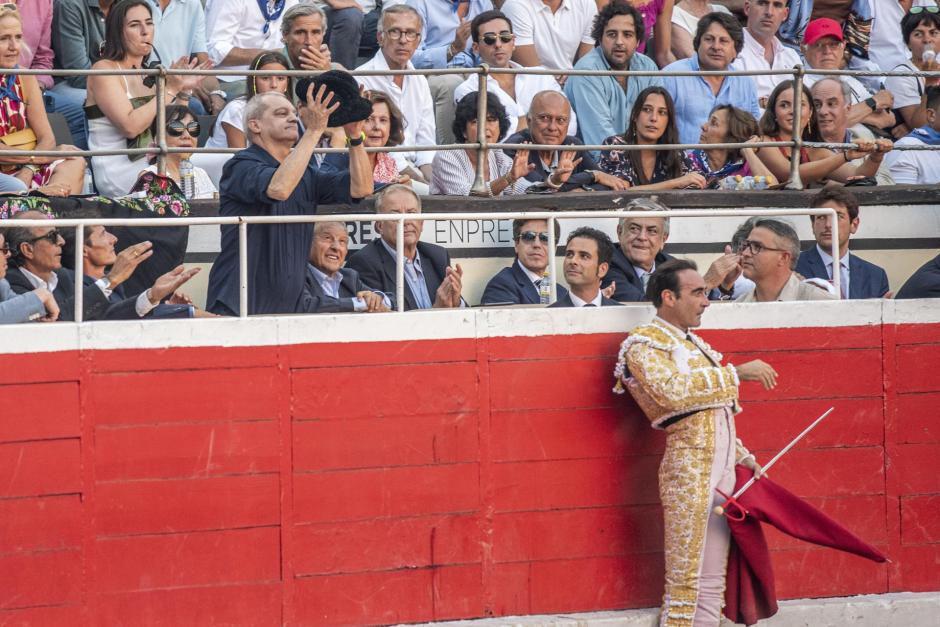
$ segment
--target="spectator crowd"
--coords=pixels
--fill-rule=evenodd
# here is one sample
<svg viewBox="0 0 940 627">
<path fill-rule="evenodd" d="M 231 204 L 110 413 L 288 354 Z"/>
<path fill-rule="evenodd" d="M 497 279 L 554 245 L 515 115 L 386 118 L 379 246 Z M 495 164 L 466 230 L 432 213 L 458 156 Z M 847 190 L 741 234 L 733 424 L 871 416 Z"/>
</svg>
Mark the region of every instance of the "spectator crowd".
<svg viewBox="0 0 940 627">
<path fill-rule="evenodd" d="M 881 71 L 939 71 L 940 11 L 933 0 L 750 0 L 709 3 L 696 0 L 93 0 L 21 0 L 0 5 L 0 69 L 114 70 L 90 76 L 0 75 L 0 192 L 65 196 L 94 191 L 109 198 L 128 195 L 142 173 L 157 169 L 144 150 L 132 155 L 42 157 L 3 155 L 4 150 L 147 149 L 159 134 L 155 77 L 120 72 L 162 65 L 175 69 L 234 70 L 236 75 L 169 75 L 165 82 L 165 137 L 171 148 L 238 148 L 239 154 L 170 154 L 166 174 L 180 184 L 184 162 L 193 166 L 194 198 L 220 197 L 221 215 L 296 215 L 314 212 L 318 202 L 353 202 L 377 192 L 376 212 L 419 213 L 423 195 L 505 195 L 630 189 L 644 191 L 772 186 L 790 178 L 791 148 L 722 145 L 788 141 L 794 136 L 832 146 L 802 146 L 796 158 L 802 183 L 823 188 L 815 201 L 839 210 L 843 297 L 883 297 L 888 290 L 884 272 L 848 253 L 848 238 L 858 226 L 858 203 L 841 185 L 940 184 L 940 154 L 923 148 L 940 146 L 940 76 L 878 76 Z M 0 283 L 0 301 L 24 293 L 19 319 L 67 317 L 57 290 L 75 284 L 61 264 L 63 247 L 85 246 L 86 318 L 237 314 L 237 232 L 222 227 L 222 252 L 210 275 L 207 313 L 176 291 L 192 274 L 177 267 L 142 293 L 124 295 L 119 287 L 148 251 L 117 252 L 103 227 L 87 230 L 84 242 L 68 242 L 54 228 L 8 228 L 3 240 L 14 267 Z M 348 240 L 334 223 L 249 228 L 250 312 L 381 311 L 393 308 L 395 223 L 377 223 L 379 238 L 347 259 Z M 830 297 L 833 268 L 825 220 L 813 220 L 818 247 L 802 253 L 791 225 L 765 218 L 745 225 L 705 276 L 714 298 L 764 301 Z M 608 305 L 644 299 L 649 276 L 661 261 L 670 223 L 665 219 L 620 220 L 617 243 L 587 226 L 571 232 L 563 268 L 568 287 L 554 306 Z M 452 268 L 446 250 L 420 241 L 421 221 L 405 222 L 406 308 L 465 307 L 460 266 Z M 547 259 L 546 221 L 524 221 L 513 226 L 517 262 L 489 282 L 482 303 L 538 303 Z M 331 89 L 355 71 L 450 69 L 450 74 L 358 75 L 344 98 L 278 71 L 303 70 L 335 74 Z M 485 97 L 480 95 L 478 75 L 460 72 L 480 65 L 517 72 L 487 74 Z M 481 134 L 491 146 L 479 161 L 476 149 L 437 149 L 448 143 L 474 143 Z M 741 70 L 752 74 L 676 76 L 668 72 Z M 786 72 L 799 63 L 807 69 L 801 90 Z M 500 143 L 557 147 L 553 149 L 497 149 Z M 871 70 L 858 76 L 816 74 L 841 69 Z M 487 116 L 478 120 L 479 99 L 485 98 Z M 244 70 L 265 70 L 267 75 L 238 76 Z M 349 148 L 324 156 L 323 147 Z M 686 150 L 656 146 L 697 144 Z M 356 118 L 352 101 L 367 109 Z M 566 76 L 569 69 L 597 72 Z"/>
</svg>

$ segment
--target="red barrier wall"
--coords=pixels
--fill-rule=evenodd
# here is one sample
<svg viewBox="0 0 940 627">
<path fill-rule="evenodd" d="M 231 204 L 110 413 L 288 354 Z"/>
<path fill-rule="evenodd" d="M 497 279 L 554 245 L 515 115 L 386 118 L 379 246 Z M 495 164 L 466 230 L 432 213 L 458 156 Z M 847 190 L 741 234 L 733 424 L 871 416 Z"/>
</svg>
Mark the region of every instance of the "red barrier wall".
<svg viewBox="0 0 940 627">
<path fill-rule="evenodd" d="M 4 356 L 0 385 L 0 613 L 1 624 L 365 624 L 654 606 L 661 595 L 662 555 L 656 472 L 663 442 L 628 399 L 610 394 L 612 364 L 621 335 L 597 334 L 376 343 L 135 350 L 89 350 Z M 774 470 L 774 478 L 810 500 L 889 554 L 894 562 L 884 566 L 771 534 L 779 591 L 784 598 L 940 589 L 940 379 L 940 324 L 702 332 L 733 362 L 760 356 L 780 371 L 780 387 L 771 393 L 745 383 L 739 434 L 763 460 L 830 404 L 838 409 Z"/>
</svg>

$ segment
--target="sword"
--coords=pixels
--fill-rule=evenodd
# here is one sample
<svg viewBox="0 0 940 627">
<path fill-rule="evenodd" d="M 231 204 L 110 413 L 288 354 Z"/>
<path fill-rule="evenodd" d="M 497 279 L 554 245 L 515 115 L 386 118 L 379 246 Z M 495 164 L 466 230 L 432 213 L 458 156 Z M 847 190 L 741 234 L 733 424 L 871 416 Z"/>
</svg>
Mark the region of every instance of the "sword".
<svg viewBox="0 0 940 627">
<path fill-rule="evenodd" d="M 716 488 L 717 492 L 726 499 L 723 504 L 715 507 L 713 511 L 719 516 L 725 514 L 730 506 L 734 506 L 742 513 L 740 517 L 732 517 L 729 513 L 728 517 L 734 520 L 743 520 L 747 512 L 736 500 L 753 485 L 758 479 L 756 474 L 740 488 L 733 495 L 729 496 Z M 771 459 L 762 469 L 761 476 L 765 473 L 782 457 L 834 410 L 834 407 L 831 407 L 826 411 L 798 435 Z"/>
</svg>

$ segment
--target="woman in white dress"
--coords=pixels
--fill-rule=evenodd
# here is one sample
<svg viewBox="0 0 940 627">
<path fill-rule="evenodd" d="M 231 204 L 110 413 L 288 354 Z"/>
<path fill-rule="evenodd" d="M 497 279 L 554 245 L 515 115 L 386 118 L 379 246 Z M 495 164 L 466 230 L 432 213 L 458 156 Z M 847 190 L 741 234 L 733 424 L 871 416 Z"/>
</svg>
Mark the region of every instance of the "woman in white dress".
<svg viewBox="0 0 940 627">
<path fill-rule="evenodd" d="M 131 148 L 148 148 L 152 139 L 150 130 L 157 113 L 155 91 L 152 77 L 120 75 L 88 76 L 87 88 L 86 113 L 89 131 L 88 142 L 91 150 L 115 150 Z M 106 35 L 101 59 L 91 69 L 125 70 L 139 68 L 153 49 L 154 29 L 151 4 L 146 0 L 122 0 L 111 9 L 106 20 Z M 145 154 L 132 155 L 97 156 L 91 159 L 97 191 L 104 196 L 115 197 L 127 195 L 146 163 Z M 187 103 L 193 88 L 197 87 L 201 76 L 167 76 L 166 97 L 168 102 Z M 196 62 L 182 58 L 170 66 L 175 69 L 205 69 Z"/>
</svg>

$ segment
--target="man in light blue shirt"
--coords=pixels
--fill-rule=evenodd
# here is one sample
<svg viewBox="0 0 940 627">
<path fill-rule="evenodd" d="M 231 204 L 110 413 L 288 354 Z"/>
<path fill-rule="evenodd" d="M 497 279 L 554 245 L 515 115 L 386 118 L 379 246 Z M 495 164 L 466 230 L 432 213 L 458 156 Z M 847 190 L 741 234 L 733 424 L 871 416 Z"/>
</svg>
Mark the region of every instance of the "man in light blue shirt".
<svg viewBox="0 0 940 627">
<path fill-rule="evenodd" d="M 625 132 L 636 97 L 646 87 L 663 85 L 661 77 L 615 76 L 570 76 L 566 82 L 565 91 L 577 114 L 579 121 L 579 134 L 585 144 L 599 145 L 608 137 Z M 609 3 L 595 17 L 592 33 L 596 47 L 577 62 L 575 70 L 644 70 L 655 71 L 659 69 L 651 59 L 635 50 L 644 37 L 643 20 L 638 10 L 622 0 Z M 594 152 L 595 159 L 600 155 Z"/>
<path fill-rule="evenodd" d="M 201 0 L 149 0 L 153 7 L 153 19 L 155 28 L 154 49 L 163 65 L 168 67 L 182 57 L 188 58 L 195 54 L 201 63 L 208 60 L 206 35 L 205 12 Z"/>
<path fill-rule="evenodd" d="M 715 106 L 721 104 L 730 104 L 750 113 L 756 118 L 760 117 L 756 88 L 752 79 L 747 76 L 694 76 L 688 77 L 664 76 L 663 85 L 674 99 L 680 143 L 690 144 L 699 142 L 702 126 Z M 736 18 L 727 13 L 708 13 L 699 21 L 693 44 L 697 52 L 693 57 L 677 61 L 663 68 L 664 72 L 683 71 L 716 71 L 727 70 L 743 48 L 744 41 L 743 30 Z"/>
</svg>

